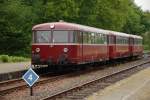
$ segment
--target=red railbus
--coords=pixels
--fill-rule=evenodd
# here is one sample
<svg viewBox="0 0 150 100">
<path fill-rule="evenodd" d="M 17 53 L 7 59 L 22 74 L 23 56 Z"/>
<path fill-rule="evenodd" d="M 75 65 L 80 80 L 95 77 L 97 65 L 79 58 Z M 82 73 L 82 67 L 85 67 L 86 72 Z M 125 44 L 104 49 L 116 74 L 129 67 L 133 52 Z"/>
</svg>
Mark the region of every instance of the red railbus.
<svg viewBox="0 0 150 100">
<path fill-rule="evenodd" d="M 32 64 L 35 65 L 57 65 L 62 64 L 60 65 L 71 64 L 83 64 L 97 62 L 107 61 L 111 59 L 115 59 L 134 56 L 140 56 L 143 50 L 142 47 L 142 37 L 134 35 L 124 34 L 126 33 L 117 32 L 86 26 L 72 23 L 62 22 L 53 22 L 51 23 L 47 23 L 35 25 L 32 29 L 33 33 L 32 54 Z"/>
</svg>

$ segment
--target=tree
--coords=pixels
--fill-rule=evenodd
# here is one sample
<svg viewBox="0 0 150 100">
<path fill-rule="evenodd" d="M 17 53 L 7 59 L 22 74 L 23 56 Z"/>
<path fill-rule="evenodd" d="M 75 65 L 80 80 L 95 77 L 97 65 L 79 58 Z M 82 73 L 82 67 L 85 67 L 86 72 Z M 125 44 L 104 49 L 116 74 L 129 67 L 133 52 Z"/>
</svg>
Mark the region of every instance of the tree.
<svg viewBox="0 0 150 100">
<path fill-rule="evenodd" d="M 31 36 L 29 34 L 29 28 L 27 27 L 31 27 L 32 19 L 29 17 L 31 16 L 31 12 L 30 8 L 27 7 L 23 5 L 21 5 L 21 2 L 17 0 L 13 0 L 15 1 L 7 1 L 5 2 L 5 6 L 3 6 L 3 10 L 2 17 L 0 22 L 2 23 L 0 34 L 1 38 L 0 42 L 1 44 L 0 49 L 0 53 L 8 54 L 13 55 L 18 54 L 17 52 L 23 51 L 22 52 L 26 51 L 26 48 L 28 48 L 30 41 Z"/>
<path fill-rule="evenodd" d="M 130 0 L 130 5 L 128 9 L 128 14 L 126 23 L 123 28 L 123 30 L 125 33 L 134 34 L 140 35 L 140 34 L 144 32 L 144 25 L 140 22 L 142 22 L 141 17 L 143 13 L 141 9 L 131 1 Z"/>
<path fill-rule="evenodd" d="M 67 22 L 72 22 L 95 27 L 110 30 L 119 31 L 131 34 L 136 34 L 144 36 L 146 38 L 144 43 L 146 44 L 150 43 L 149 39 L 146 37 L 149 37 L 150 25 L 150 13 L 148 12 L 143 12 L 140 8 L 135 5 L 133 0 L 79 0 L 26 0 L 1 0 L 0 3 L 0 38 L 1 36 L 0 42 L 1 46 L 0 47 L 0 54 L 19 55 L 25 54 L 30 54 L 31 44 L 31 39 L 32 29 L 33 25 L 41 23 L 59 21 L 59 20 L 63 20 Z"/>
</svg>

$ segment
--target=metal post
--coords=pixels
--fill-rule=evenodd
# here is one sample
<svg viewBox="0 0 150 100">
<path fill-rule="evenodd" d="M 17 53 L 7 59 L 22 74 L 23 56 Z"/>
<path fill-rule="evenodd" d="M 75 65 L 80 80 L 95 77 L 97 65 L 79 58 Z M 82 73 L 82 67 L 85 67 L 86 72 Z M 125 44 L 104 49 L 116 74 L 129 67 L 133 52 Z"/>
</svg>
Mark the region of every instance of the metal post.
<svg viewBox="0 0 150 100">
<path fill-rule="evenodd" d="M 31 85 L 30 90 L 30 96 L 33 96 L 33 89 Z"/>
<path fill-rule="evenodd" d="M 33 96 L 33 89 L 31 85 L 30 88 L 30 96 Z M 32 62 L 30 68 L 32 69 Z M 34 67 L 35 69 L 35 64 Z"/>
</svg>

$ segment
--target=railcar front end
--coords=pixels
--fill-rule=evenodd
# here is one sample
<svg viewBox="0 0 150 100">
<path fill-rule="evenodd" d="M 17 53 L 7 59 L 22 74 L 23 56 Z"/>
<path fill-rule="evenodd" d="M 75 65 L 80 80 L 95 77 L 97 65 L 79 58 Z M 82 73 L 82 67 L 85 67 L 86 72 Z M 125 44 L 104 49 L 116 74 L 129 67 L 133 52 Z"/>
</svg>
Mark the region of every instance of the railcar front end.
<svg viewBox="0 0 150 100">
<path fill-rule="evenodd" d="M 62 30 L 52 30 L 54 31 L 48 30 L 34 30 L 33 36 L 32 53 L 32 64 L 35 65 L 51 65 L 64 64 L 77 63 L 77 46 L 74 42 L 74 35 L 75 37 L 74 31 Z"/>
</svg>

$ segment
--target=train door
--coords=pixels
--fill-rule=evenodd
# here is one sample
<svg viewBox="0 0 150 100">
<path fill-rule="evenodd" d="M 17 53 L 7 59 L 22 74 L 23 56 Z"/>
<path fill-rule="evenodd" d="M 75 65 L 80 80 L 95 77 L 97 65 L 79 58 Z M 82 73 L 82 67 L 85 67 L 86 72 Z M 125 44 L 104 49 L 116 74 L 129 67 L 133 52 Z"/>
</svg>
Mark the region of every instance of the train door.
<svg viewBox="0 0 150 100">
<path fill-rule="evenodd" d="M 82 63 L 83 61 L 83 32 L 78 31 L 78 35 L 77 36 L 78 40 L 78 44 L 79 44 L 77 48 L 78 48 L 77 52 L 78 51 L 79 62 Z"/>
<path fill-rule="evenodd" d="M 81 40 L 81 54 L 80 52 L 81 58 L 82 63 L 83 61 L 83 32 L 80 32 Z"/>
<path fill-rule="evenodd" d="M 109 35 L 109 59 L 114 59 L 115 58 L 116 44 L 116 37 L 112 35 Z"/>
<path fill-rule="evenodd" d="M 133 44 L 134 40 L 131 36 L 129 39 L 129 46 L 130 56 L 133 56 L 133 46 L 134 42 Z"/>
</svg>

